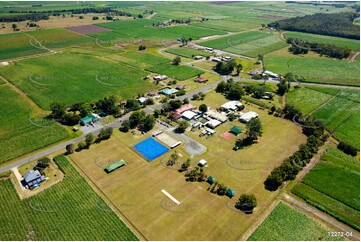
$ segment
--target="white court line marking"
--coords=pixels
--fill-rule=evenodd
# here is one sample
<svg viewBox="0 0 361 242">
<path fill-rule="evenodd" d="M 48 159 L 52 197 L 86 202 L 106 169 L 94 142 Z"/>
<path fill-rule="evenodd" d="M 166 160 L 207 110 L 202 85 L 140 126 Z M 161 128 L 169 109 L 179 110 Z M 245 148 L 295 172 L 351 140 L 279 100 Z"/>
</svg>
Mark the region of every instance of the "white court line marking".
<svg viewBox="0 0 361 242">
<path fill-rule="evenodd" d="M 177 200 L 166 191 L 163 189 L 160 191 L 163 193 L 174 202 L 178 205 L 180 205 L 180 202 Z"/>
</svg>

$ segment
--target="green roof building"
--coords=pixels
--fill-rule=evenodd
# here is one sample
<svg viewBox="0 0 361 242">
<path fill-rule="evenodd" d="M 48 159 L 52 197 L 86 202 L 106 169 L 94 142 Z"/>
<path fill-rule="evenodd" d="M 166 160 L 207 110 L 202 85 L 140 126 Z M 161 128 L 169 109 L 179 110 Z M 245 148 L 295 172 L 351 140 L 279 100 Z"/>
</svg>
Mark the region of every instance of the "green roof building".
<svg viewBox="0 0 361 242">
<path fill-rule="evenodd" d="M 233 189 L 228 188 L 226 191 L 226 195 L 229 197 L 232 197 L 236 194 L 235 191 L 231 190 Z"/>
<path fill-rule="evenodd" d="M 241 128 L 237 126 L 233 126 L 230 130 L 230 133 L 232 133 L 237 136 L 241 133 L 242 133 L 242 129 Z"/>
<path fill-rule="evenodd" d="M 109 173 L 125 165 L 125 161 L 122 159 L 120 160 L 115 162 L 107 166 L 104 170 L 108 173 Z"/>
<path fill-rule="evenodd" d="M 216 180 L 214 177 L 210 176 L 207 178 L 207 182 L 210 184 L 212 184 L 217 181 Z"/>
<path fill-rule="evenodd" d="M 89 115 L 81 119 L 80 122 L 83 125 L 87 125 L 93 122 L 96 122 L 100 120 L 102 118 L 99 115 L 95 114 L 89 114 Z"/>
</svg>

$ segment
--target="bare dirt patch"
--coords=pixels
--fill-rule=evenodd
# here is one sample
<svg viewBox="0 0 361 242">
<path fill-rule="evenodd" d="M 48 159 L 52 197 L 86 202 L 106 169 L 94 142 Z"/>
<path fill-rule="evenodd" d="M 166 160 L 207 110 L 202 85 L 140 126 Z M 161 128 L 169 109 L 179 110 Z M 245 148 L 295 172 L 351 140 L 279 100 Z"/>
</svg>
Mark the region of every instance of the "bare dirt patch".
<svg viewBox="0 0 361 242">
<path fill-rule="evenodd" d="M 89 34 L 103 32 L 108 32 L 113 30 L 107 28 L 95 25 L 84 25 L 82 26 L 77 26 L 69 27 L 65 28 L 67 29 L 74 32 L 82 34 Z"/>
</svg>

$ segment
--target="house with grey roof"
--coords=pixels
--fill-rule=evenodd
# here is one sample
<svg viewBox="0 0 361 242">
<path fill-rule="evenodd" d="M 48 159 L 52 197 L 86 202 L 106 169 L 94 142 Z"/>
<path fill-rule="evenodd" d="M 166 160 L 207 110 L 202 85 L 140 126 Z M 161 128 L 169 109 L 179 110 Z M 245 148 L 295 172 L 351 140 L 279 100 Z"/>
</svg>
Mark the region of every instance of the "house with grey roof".
<svg viewBox="0 0 361 242">
<path fill-rule="evenodd" d="M 43 175 L 37 170 L 29 170 L 23 177 L 23 183 L 26 187 L 31 188 L 37 187 L 39 184 L 40 183 L 46 180 L 46 177 Z"/>
</svg>

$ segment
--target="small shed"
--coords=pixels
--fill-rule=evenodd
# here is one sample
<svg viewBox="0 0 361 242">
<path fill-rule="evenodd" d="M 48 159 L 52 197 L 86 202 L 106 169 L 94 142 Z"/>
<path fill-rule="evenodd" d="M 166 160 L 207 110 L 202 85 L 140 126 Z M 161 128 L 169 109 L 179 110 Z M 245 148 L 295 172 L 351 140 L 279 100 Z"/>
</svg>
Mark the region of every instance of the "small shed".
<svg viewBox="0 0 361 242">
<path fill-rule="evenodd" d="M 201 159 L 198 164 L 199 166 L 204 167 L 206 164 L 207 166 L 207 161 L 203 159 Z"/>
<path fill-rule="evenodd" d="M 233 126 L 230 130 L 230 134 L 231 133 L 237 136 L 242 132 L 242 129 L 241 128 L 237 126 Z"/>
<path fill-rule="evenodd" d="M 232 197 L 236 194 L 235 191 L 229 188 L 226 190 L 226 195 L 231 198 Z"/>
<path fill-rule="evenodd" d="M 109 165 L 104 169 L 107 172 L 105 173 L 109 173 L 125 165 L 125 161 L 122 159 L 120 160 L 115 162 Z"/>
<path fill-rule="evenodd" d="M 214 177 L 210 176 L 207 178 L 207 182 L 210 184 L 212 184 L 217 181 L 216 180 Z"/>
</svg>

